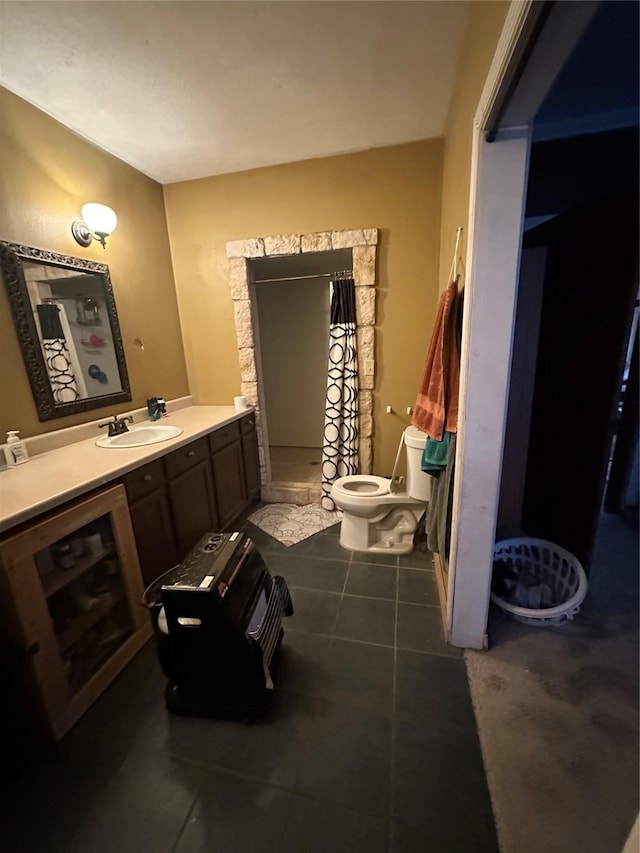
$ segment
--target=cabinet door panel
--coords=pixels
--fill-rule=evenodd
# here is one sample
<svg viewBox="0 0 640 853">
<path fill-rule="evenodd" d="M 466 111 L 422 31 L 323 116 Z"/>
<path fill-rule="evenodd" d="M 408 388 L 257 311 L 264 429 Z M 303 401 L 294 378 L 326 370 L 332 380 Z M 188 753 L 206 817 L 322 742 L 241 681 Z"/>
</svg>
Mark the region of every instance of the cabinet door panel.
<svg viewBox="0 0 640 853">
<path fill-rule="evenodd" d="M 243 511 L 247 504 L 242 457 L 241 443 L 237 441 L 213 453 L 212 461 L 218 510 L 219 512 L 221 529 L 225 528 L 233 519 Z"/>
<path fill-rule="evenodd" d="M 162 573 L 179 563 L 168 498 L 164 489 L 160 489 L 141 499 L 129 507 L 143 579 L 146 587 Z"/>
<path fill-rule="evenodd" d="M 179 555 L 181 561 L 205 532 L 219 529 L 213 482 L 208 458 L 169 482 L 169 493 L 174 522 Z"/>
<path fill-rule="evenodd" d="M 242 436 L 243 459 L 244 463 L 246 492 L 249 499 L 252 499 L 258 495 L 260 491 L 260 472 L 256 432 L 254 430 Z"/>
</svg>

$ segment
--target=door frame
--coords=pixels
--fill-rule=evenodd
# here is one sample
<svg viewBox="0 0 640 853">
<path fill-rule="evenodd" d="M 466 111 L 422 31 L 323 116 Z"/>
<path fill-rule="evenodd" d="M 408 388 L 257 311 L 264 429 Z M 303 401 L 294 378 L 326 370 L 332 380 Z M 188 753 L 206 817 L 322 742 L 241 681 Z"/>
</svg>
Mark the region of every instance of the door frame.
<svg viewBox="0 0 640 853">
<path fill-rule="evenodd" d="M 376 227 L 347 230 L 269 236 L 229 241 L 226 245 L 228 283 L 233 304 L 241 382 L 241 394 L 255 411 L 261 483 L 261 499 L 265 502 L 307 504 L 320 502 L 322 491 L 320 486 L 292 483 L 272 483 L 268 449 L 269 445 L 266 426 L 259 332 L 252 261 L 258 259 L 350 249 L 352 253 L 352 272 L 355 285 L 359 404 L 360 408 L 358 438 L 360 473 L 371 474 L 373 460 L 373 398 L 376 374 L 376 353 L 375 338 L 377 279 L 377 254 L 380 233 Z"/>
<path fill-rule="evenodd" d="M 493 555 L 500 490 L 523 225 L 533 118 L 596 9 L 586 4 L 555 4 L 532 52 L 525 51 L 531 20 L 540 11 L 532 0 L 512 0 L 473 120 L 470 188 L 461 354 L 459 429 L 456 452 L 445 632 L 450 645 L 480 649 L 488 647 L 487 627 Z M 510 99 L 502 123 L 514 122 L 497 133 L 491 143 L 484 138 L 501 101 Z M 527 64 L 514 88 L 513 63 L 528 52 Z"/>
</svg>

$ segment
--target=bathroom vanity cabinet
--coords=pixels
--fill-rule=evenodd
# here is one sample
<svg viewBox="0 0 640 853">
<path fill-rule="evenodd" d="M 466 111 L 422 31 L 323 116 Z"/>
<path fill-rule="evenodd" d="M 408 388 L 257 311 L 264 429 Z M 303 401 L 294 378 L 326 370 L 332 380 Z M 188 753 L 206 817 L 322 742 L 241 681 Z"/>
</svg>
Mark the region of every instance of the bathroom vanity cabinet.
<svg viewBox="0 0 640 853">
<path fill-rule="evenodd" d="M 229 421 L 228 408 L 220 425 L 207 427 L 208 418 L 221 417 L 217 412 L 195 411 L 181 416 L 192 438 L 148 461 L 141 455 L 137 468 L 117 467 L 118 450 L 94 450 L 94 442 L 64 447 L 8 474 L 3 508 L 4 531 L 0 537 L 0 632 L 4 650 L 17 662 L 16 677 L 20 683 L 5 700 L 57 740 L 63 736 L 151 636 L 151 619 L 141 602 L 145 587 L 163 572 L 180 562 L 206 530 L 228 530 L 259 492 L 260 482 L 255 416 L 252 411 Z M 66 493 L 69 497 L 64 505 L 56 498 Z M 78 473 L 86 465 L 86 482 Z"/>
<path fill-rule="evenodd" d="M 67 505 L 62 509 L 41 517 L 0 541 L 0 616 L 5 634 L 12 645 L 28 659 L 26 703 L 36 722 L 56 739 L 62 737 L 151 636 L 150 617 L 141 603 L 143 590 L 136 548 L 124 488 L 116 485 Z"/>
<path fill-rule="evenodd" d="M 260 482 L 255 417 L 252 413 L 240 419 L 223 426 L 171 453 L 123 476 L 144 583 L 148 585 L 160 574 L 182 560 L 206 530 L 226 530 L 260 492 Z"/>
<path fill-rule="evenodd" d="M 261 484 L 258 448 L 255 415 L 252 414 L 240 419 L 243 465 L 244 463 L 244 476 L 248 499 L 251 501 L 259 497 Z"/>
</svg>

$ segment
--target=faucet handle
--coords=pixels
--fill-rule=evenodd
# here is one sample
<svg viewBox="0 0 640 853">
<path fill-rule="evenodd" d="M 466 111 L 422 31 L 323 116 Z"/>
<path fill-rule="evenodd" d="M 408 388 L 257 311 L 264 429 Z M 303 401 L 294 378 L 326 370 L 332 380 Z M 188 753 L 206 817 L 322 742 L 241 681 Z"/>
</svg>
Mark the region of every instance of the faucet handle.
<svg viewBox="0 0 640 853">
<path fill-rule="evenodd" d="M 128 432 L 127 422 L 133 424 L 133 416 L 129 415 L 123 415 L 120 417 L 116 416 L 115 420 L 114 429 L 116 434 L 120 434 Z"/>
<path fill-rule="evenodd" d="M 108 436 L 111 437 L 118 435 L 118 421 L 117 416 L 114 415 L 112 420 L 103 423 L 99 423 L 98 426 L 100 428 L 108 427 Z"/>
<path fill-rule="evenodd" d="M 111 428 L 117 420 L 117 415 L 113 415 L 113 420 L 106 421 L 108 422 L 100 423 L 98 424 L 98 428 L 102 428 L 107 427 Z"/>
<path fill-rule="evenodd" d="M 133 424 L 134 420 L 132 415 L 124 415 L 120 417 L 117 415 L 113 415 L 111 420 L 107 422 L 97 424 L 99 428 L 108 427 L 108 433 L 109 437 L 113 437 L 128 431 L 127 422 Z"/>
</svg>

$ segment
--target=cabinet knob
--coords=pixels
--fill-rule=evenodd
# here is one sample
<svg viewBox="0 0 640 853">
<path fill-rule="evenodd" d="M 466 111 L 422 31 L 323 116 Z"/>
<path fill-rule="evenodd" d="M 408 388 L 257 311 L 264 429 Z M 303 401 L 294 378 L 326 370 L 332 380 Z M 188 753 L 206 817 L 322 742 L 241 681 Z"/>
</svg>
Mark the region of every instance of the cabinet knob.
<svg viewBox="0 0 640 853">
<path fill-rule="evenodd" d="M 143 477 L 143 481 L 147 482 L 151 482 L 153 478 L 151 474 L 145 474 Z"/>
<path fill-rule="evenodd" d="M 196 453 L 196 452 L 192 450 L 187 453 L 187 457 L 191 458 L 195 457 Z"/>
</svg>

